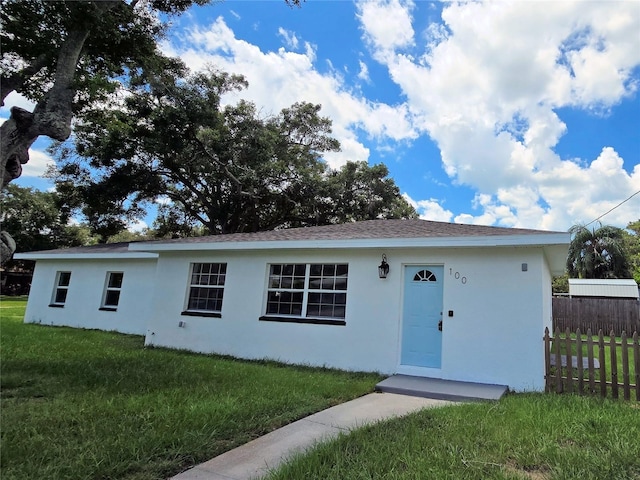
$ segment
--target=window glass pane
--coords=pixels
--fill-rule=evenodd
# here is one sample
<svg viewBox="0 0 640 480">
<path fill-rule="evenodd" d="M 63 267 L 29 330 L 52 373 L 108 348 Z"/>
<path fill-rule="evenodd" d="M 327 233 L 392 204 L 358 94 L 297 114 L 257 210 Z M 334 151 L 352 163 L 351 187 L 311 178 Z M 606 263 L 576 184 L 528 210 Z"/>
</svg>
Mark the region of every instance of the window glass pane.
<svg viewBox="0 0 640 480">
<path fill-rule="evenodd" d="M 332 317 L 333 315 L 333 305 L 321 305 L 320 309 L 320 316 L 325 317 Z"/>
<path fill-rule="evenodd" d="M 188 305 L 188 309 L 194 310 L 215 311 L 220 311 L 222 306 L 223 292 L 223 288 L 212 288 L 192 287 L 190 290 L 190 295 Z"/>
<path fill-rule="evenodd" d="M 121 288 L 123 279 L 123 273 L 119 272 L 112 272 L 109 277 L 108 286 L 108 287 L 113 288 Z"/>
<path fill-rule="evenodd" d="M 337 277 L 335 280 L 335 289 L 338 290 L 346 290 L 347 288 L 347 278 L 345 277 Z"/>
<path fill-rule="evenodd" d="M 282 275 L 286 275 L 291 276 L 293 275 L 294 265 L 290 264 L 288 264 L 282 266 Z"/>
<path fill-rule="evenodd" d="M 322 274 L 322 265 L 318 264 L 311 264 L 310 267 L 310 275 L 313 276 L 321 276 Z"/>
<path fill-rule="evenodd" d="M 71 274 L 71 272 L 60 272 L 59 277 L 58 285 L 61 286 L 69 286 Z"/>
<path fill-rule="evenodd" d="M 346 277 L 348 273 L 348 265 L 346 264 L 340 264 L 336 265 L 336 276 L 342 276 Z"/>
<path fill-rule="evenodd" d="M 298 289 L 304 289 L 304 281 L 305 283 L 304 277 L 295 277 L 293 283 L 293 288 Z"/>
<path fill-rule="evenodd" d="M 271 265 L 271 268 L 270 275 L 278 276 L 281 274 L 282 270 L 282 265 Z"/>
<path fill-rule="evenodd" d="M 67 295 L 67 289 L 65 288 L 58 288 L 56 291 L 54 303 L 61 303 L 61 304 L 65 303 Z"/>
<path fill-rule="evenodd" d="M 106 292 L 105 303 L 104 301 L 105 306 L 117 306 L 119 302 L 120 292 L 119 290 L 109 290 Z"/>
<path fill-rule="evenodd" d="M 323 276 L 334 276 L 335 274 L 335 265 L 331 264 L 325 264 L 327 265 L 323 265 Z"/>
<path fill-rule="evenodd" d="M 336 306 L 335 305 L 333 314 L 334 318 L 345 318 L 345 306 Z"/>
<path fill-rule="evenodd" d="M 295 275 L 304 277 L 306 272 L 306 264 L 299 264 L 295 265 Z"/>
</svg>

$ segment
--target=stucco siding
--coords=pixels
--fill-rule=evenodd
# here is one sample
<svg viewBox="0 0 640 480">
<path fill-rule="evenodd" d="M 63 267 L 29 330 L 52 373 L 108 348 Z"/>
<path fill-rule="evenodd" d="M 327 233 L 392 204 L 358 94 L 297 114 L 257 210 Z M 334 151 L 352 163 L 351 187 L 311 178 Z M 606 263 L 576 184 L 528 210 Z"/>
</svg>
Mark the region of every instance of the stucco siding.
<svg viewBox="0 0 640 480">
<path fill-rule="evenodd" d="M 121 260 L 106 260 L 39 260 L 36 264 L 25 316 L 25 322 L 42 324 L 114 331 L 125 333 L 144 335 L 150 309 L 150 299 L 154 290 L 155 270 L 156 260 L 131 259 Z M 123 279 L 119 302 L 116 311 L 101 311 L 107 272 L 123 272 Z M 64 307 L 50 307 L 58 271 L 72 272 Z"/>
<path fill-rule="evenodd" d="M 146 343 L 201 352 L 227 354 L 243 358 L 268 358 L 287 362 L 391 373 L 403 370 L 400 360 L 403 306 L 403 270 L 406 265 L 444 265 L 442 367 L 413 372 L 449 379 L 505 384 L 516 390 L 542 390 L 544 383 L 541 340 L 545 323 L 550 317 L 550 276 L 541 249 L 535 247 L 503 248 L 466 249 L 328 250 L 275 250 L 267 252 L 162 253 L 158 259 L 156 288 L 153 298 Z M 258 320 L 265 312 L 268 269 L 269 263 L 349 263 L 346 326 L 285 323 Z M 180 315 L 184 309 L 191 262 L 226 262 L 227 269 L 221 318 L 214 318 Z M 388 279 L 378 279 L 377 269 L 382 253 L 386 253 L 391 269 Z"/>
</svg>

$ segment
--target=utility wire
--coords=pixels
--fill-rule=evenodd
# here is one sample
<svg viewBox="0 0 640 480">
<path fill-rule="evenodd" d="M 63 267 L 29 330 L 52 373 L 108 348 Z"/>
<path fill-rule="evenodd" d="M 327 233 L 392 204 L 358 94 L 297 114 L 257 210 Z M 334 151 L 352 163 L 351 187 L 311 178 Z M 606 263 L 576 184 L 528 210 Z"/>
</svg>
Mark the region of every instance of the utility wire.
<svg viewBox="0 0 640 480">
<path fill-rule="evenodd" d="M 622 205 L 629 200 L 640 193 L 640 189 L 630 196 L 606 212 L 590 222 L 583 226 L 585 226 L 585 227 L 597 221 L 611 212 Z"/>
</svg>

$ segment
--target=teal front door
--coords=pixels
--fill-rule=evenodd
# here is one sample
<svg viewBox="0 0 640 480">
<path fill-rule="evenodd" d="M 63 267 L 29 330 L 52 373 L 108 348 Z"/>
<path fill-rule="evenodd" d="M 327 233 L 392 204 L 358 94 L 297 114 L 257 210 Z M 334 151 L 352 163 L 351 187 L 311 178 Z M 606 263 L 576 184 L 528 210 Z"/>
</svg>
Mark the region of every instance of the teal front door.
<svg viewBox="0 0 640 480">
<path fill-rule="evenodd" d="M 443 266 L 405 266 L 404 283 L 403 318 L 401 356 L 401 365 L 437 368 L 441 368 L 442 336 L 441 328 L 443 301 Z"/>
</svg>

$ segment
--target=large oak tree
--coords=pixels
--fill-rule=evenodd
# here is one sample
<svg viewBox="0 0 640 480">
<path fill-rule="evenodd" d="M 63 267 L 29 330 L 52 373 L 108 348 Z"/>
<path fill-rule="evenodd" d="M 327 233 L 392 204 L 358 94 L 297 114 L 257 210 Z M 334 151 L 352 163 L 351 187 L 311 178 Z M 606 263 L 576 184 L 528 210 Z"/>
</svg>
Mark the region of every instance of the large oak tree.
<svg viewBox="0 0 640 480">
<path fill-rule="evenodd" d="M 245 78 L 211 69 L 185 78 L 176 77 L 131 89 L 123 104 L 114 104 L 85 116 L 88 121 L 77 125 L 73 142 L 58 146 L 56 153 L 59 169 L 55 176 L 58 190 L 65 195 L 71 206 L 81 209 L 95 232 L 106 238 L 122 229 L 126 223 L 144 214 L 146 202 L 165 199 L 156 228 L 164 234 L 185 235 L 200 225 L 210 234 L 260 231 L 277 228 L 335 223 L 376 218 L 398 218 L 415 216 L 415 212 L 400 195 L 399 190 L 383 165 L 370 167 L 365 162 L 349 164 L 337 171 L 331 171 L 322 159 L 324 153 L 339 150 L 339 143 L 332 137 L 330 120 L 320 116 L 320 105 L 297 103 L 275 115 L 261 116 L 254 104 L 244 101 L 224 106 L 221 97 L 246 86 Z"/>
</svg>

